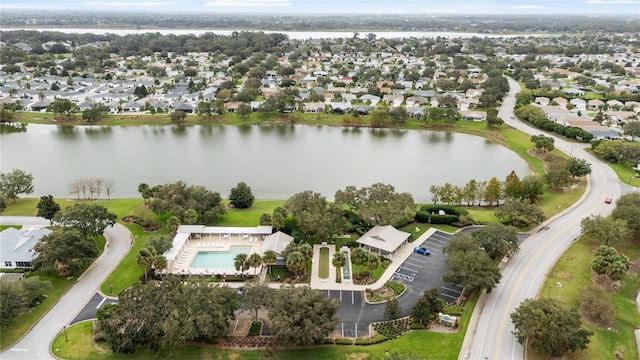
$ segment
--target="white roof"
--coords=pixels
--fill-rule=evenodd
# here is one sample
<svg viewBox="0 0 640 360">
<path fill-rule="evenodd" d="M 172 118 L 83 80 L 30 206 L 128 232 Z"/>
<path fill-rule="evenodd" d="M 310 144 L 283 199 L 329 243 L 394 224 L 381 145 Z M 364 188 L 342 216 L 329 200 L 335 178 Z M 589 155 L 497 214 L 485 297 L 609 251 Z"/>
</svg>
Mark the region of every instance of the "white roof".
<svg viewBox="0 0 640 360">
<path fill-rule="evenodd" d="M 174 260 L 177 255 L 182 247 L 189 237 L 191 233 L 179 233 L 181 232 L 177 233 L 173 240 L 173 244 L 172 246 L 164 255 L 167 261 L 171 261 Z"/>
<path fill-rule="evenodd" d="M 294 239 L 294 238 L 287 234 L 280 231 L 266 237 L 263 242 L 262 249 L 263 253 L 268 250 L 273 250 L 279 257 L 284 250 Z"/>
<path fill-rule="evenodd" d="M 375 226 L 357 240 L 357 243 L 391 253 L 395 251 L 403 242 L 409 238 L 410 234 L 396 229 L 390 225 L 385 226 Z"/>
</svg>

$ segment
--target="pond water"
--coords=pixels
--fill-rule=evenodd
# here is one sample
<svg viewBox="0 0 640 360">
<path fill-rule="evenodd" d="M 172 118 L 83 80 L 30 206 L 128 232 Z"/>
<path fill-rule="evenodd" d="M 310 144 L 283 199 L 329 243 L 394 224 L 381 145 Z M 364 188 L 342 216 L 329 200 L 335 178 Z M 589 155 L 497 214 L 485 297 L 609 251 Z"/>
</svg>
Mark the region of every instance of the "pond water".
<svg viewBox="0 0 640 360">
<path fill-rule="evenodd" d="M 429 185 L 448 182 L 463 186 L 469 179 L 487 180 L 496 175 L 502 181 L 513 169 L 521 178 L 531 173 L 527 164 L 512 151 L 479 137 L 463 134 L 417 130 L 346 129 L 334 126 L 288 125 L 255 125 L 239 126 L 205 125 L 179 127 L 175 126 L 69 126 L 29 124 L 24 132 L 5 133 L 0 135 L 0 167 L 4 173 L 18 167 L 34 176 L 35 192 L 29 196 L 53 195 L 57 197 L 76 197 L 68 190 L 69 184 L 81 178 L 100 178 L 114 182 L 111 197 L 138 197 L 137 186 L 144 182 L 152 186 L 182 180 L 189 184 L 202 185 L 228 199 L 230 189 L 242 181 L 248 183 L 257 199 L 286 199 L 298 192 L 308 190 L 319 192 L 331 199 L 336 191 L 350 185 L 361 187 L 380 182 L 393 185 L 398 192 L 410 192 L 418 203 L 430 201 Z"/>
</svg>

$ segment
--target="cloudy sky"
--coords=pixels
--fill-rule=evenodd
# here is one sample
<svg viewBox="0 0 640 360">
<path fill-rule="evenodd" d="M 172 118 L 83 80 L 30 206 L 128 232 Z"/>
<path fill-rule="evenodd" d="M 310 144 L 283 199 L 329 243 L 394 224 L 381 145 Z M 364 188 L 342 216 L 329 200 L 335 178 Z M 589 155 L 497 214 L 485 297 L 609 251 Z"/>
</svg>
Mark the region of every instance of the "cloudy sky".
<svg viewBox="0 0 640 360">
<path fill-rule="evenodd" d="M 322 14 L 333 13 L 356 14 L 361 13 L 372 14 L 431 14 L 435 15 L 488 14 L 568 14 L 591 15 L 618 14 L 636 17 L 640 17 L 640 0 L 471 0 L 337 0 L 138 0 L 120 1 L 98 0 L 0 0 L 0 10 L 16 9 L 33 10 L 80 10 L 160 12 L 257 13 L 300 14 Z"/>
</svg>

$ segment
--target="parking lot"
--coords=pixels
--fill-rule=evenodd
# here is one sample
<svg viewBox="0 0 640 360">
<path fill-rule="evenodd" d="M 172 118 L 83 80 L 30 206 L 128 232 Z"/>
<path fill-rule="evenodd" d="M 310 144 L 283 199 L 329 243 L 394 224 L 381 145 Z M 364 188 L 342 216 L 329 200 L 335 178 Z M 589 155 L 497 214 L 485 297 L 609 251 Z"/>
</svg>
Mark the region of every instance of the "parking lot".
<svg viewBox="0 0 640 360">
<path fill-rule="evenodd" d="M 430 250 L 430 255 L 425 255 L 414 252 L 400 265 L 394 274 L 391 279 L 402 283 L 406 285 L 407 289 L 420 294 L 424 291 L 435 287 L 439 289 L 443 300 L 449 303 L 455 303 L 459 297 L 463 288 L 459 285 L 446 283 L 441 279 L 446 271 L 446 254 L 443 253 L 443 249 L 451 239 L 452 235 L 439 231 L 437 231 L 423 242 L 411 244 L 413 247 L 419 246 Z"/>
</svg>

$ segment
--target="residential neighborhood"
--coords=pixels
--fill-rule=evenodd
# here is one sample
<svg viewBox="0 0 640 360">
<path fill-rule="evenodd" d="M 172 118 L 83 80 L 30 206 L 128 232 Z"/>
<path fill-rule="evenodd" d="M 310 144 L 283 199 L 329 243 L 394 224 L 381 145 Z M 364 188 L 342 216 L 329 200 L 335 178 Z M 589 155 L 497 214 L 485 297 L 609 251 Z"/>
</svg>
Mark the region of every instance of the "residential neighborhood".
<svg viewBox="0 0 640 360">
<path fill-rule="evenodd" d="M 548 119 L 562 125 L 579 127 L 591 133 L 595 139 L 619 139 L 625 122 L 637 120 L 640 112 L 640 53 L 634 39 L 616 35 L 604 35 L 596 40 L 603 46 L 599 52 L 570 54 L 557 51 L 588 40 L 564 35 L 560 37 L 520 37 L 421 39 L 352 38 L 295 40 L 270 36 L 272 49 L 251 54 L 229 55 L 213 48 L 209 51 L 153 52 L 141 46 L 130 55 L 109 52 L 116 40 L 81 43 L 71 41 L 38 43 L 6 40 L 1 44 L 5 60 L 0 71 L 0 102 L 3 106 L 33 112 L 53 112 L 51 104 L 60 100 L 73 103 L 72 112 L 83 112 L 98 104 L 111 114 L 136 115 L 182 112 L 186 114 L 213 116 L 229 113 L 249 114 L 253 112 L 297 112 L 309 114 L 369 115 L 375 108 L 403 109 L 396 118 L 434 119 L 443 117 L 469 121 L 487 121 L 487 109 L 495 107 L 494 84 L 487 84 L 491 64 L 504 63 L 514 76 L 536 92 L 547 91 L 551 96 L 536 96 L 531 102 L 542 109 Z M 51 52 L 44 60 L 32 53 Z M 537 55 L 525 51 L 531 49 L 548 52 Z"/>
</svg>

